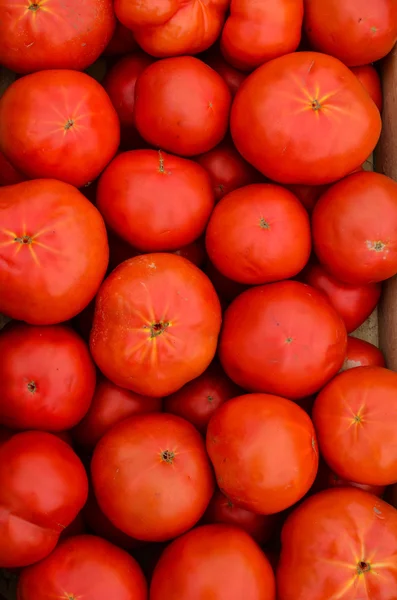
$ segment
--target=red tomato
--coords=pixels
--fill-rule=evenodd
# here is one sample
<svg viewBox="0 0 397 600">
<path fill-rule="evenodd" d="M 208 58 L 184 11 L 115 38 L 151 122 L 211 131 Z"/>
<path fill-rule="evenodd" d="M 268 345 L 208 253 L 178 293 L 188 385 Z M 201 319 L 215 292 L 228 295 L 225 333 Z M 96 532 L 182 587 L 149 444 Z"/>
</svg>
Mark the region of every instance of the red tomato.
<svg viewBox="0 0 397 600">
<path fill-rule="evenodd" d="M 126 261 L 113 271 L 98 292 L 90 344 L 93 358 L 105 376 L 118 385 L 144 395 L 160 397 L 173 393 L 189 381 L 202 374 L 214 357 L 221 323 L 221 308 L 214 289 L 208 278 L 190 261 L 172 254 L 159 253 L 139 256 Z"/>
<path fill-rule="evenodd" d="M 211 216 L 206 232 L 206 247 L 209 258 L 218 270 L 227 277 L 240 283 L 254 285 L 287 279 L 297 275 L 305 266 L 310 256 L 311 248 L 311 235 L 308 214 L 296 197 L 286 189 L 272 184 L 255 184 L 243 187 L 228 194 L 216 206 Z"/>
<path fill-rule="evenodd" d="M 207 152 L 216 146 L 223 138 L 227 131 L 231 101 L 231 95 L 227 85 L 220 75 L 203 62 L 191 56 L 186 56 L 158 61 L 148 67 L 137 80 L 135 95 L 135 118 L 138 131 L 147 142 L 164 150 L 184 156 L 191 156 Z"/>
<path fill-rule="evenodd" d="M 0 563 L 4 568 L 22 567 L 33 563 L 47 556 L 55 547 L 61 533 L 75 518 L 86 502 L 88 489 L 88 481 L 83 465 L 71 448 L 64 442 L 52 434 L 40 432 L 25 432 L 13 436 L 0 446 Z"/>
<path fill-rule="evenodd" d="M 208 260 L 205 267 L 205 272 L 213 284 L 218 295 L 222 302 L 227 305 L 240 294 L 247 289 L 247 286 L 234 281 L 228 278 L 218 271 L 214 265 Z"/>
<path fill-rule="evenodd" d="M 350 336 L 348 336 L 346 357 L 342 369 L 343 370 L 364 366 L 372 366 L 385 367 L 385 360 L 381 351 L 374 345 L 366 341 Z"/>
<path fill-rule="evenodd" d="M 295 403 L 280 397 L 266 394 L 248 394 L 230 400 L 222 405 L 215 413 L 209 422 L 206 439 L 207 451 L 214 467 L 218 485 L 223 493 L 240 507 L 253 512 L 266 515 L 277 513 L 293 505 L 305 495 L 312 485 L 316 477 L 318 465 L 318 454 L 316 436 L 313 425 L 308 415 Z"/>
<path fill-rule="evenodd" d="M 322 599 L 359 600 L 392 599 L 397 588 L 397 573 L 395 567 L 395 558 L 397 551 L 397 511 L 385 502 L 361 490 L 350 488 L 342 488 L 322 492 L 311 497 L 294 510 L 285 523 L 282 533 L 282 549 L 277 574 L 278 600 L 295 600 Z"/>
<path fill-rule="evenodd" d="M 105 225 L 99 212 L 78 190 L 67 184 L 53 180 L 36 180 L 0 188 L 0 261 L 3 265 L 0 274 L 0 311 L 12 318 L 37 325 L 53 324 L 68 320 L 80 312 L 94 297 L 105 274 L 108 262 L 108 247 Z"/>
<path fill-rule="evenodd" d="M 116 424 L 129 417 L 140 414 L 161 411 L 161 399 L 143 396 L 117 386 L 103 377 L 98 382 L 90 409 L 84 418 L 74 430 L 74 438 L 80 446 L 92 449 L 108 430 Z"/>
<path fill-rule="evenodd" d="M 25 177 L 15 169 L 2 152 L 0 152 L 0 186 L 11 185 L 24 181 Z"/>
<path fill-rule="evenodd" d="M 295 281 L 286 281 L 249 289 L 234 300 L 225 313 L 219 351 L 222 365 L 229 377 L 244 389 L 277 394 L 294 399 L 302 398 L 316 392 L 336 374 L 342 366 L 346 351 L 347 337 L 345 327 L 341 318 L 323 295 L 311 287 Z"/>
<path fill-rule="evenodd" d="M 212 51 L 210 50 L 203 60 L 223 78 L 227 85 L 233 97 L 234 97 L 241 84 L 246 78 L 246 74 L 232 67 L 222 56 L 219 51 Z"/>
<path fill-rule="evenodd" d="M 313 418 L 318 436 L 321 453 L 327 463 L 341 478 L 365 484 L 381 486 L 397 482 L 397 433 L 394 420 L 397 416 L 397 373 L 378 367 L 357 367 L 343 372 L 328 384 L 317 397 L 313 409 Z"/>
<path fill-rule="evenodd" d="M 364 65 L 362 66 L 352 67 L 351 70 L 354 73 L 368 93 L 378 108 L 381 113 L 383 104 L 383 98 L 381 82 L 380 78 L 376 69 L 371 65 Z"/>
<path fill-rule="evenodd" d="M 110 543 L 98 537 L 89 535 L 82 535 L 67 540 L 58 546 L 53 553 L 40 563 L 24 570 L 18 584 L 18 600 L 48 600 L 56 598 L 64 598 L 70 600 L 81 598 L 87 600 L 147 600 L 147 584 L 138 563 L 129 554 Z"/>
<path fill-rule="evenodd" d="M 206 432 L 207 426 L 210 419 L 219 406 L 228 400 L 238 395 L 241 391 L 224 373 L 220 366 L 213 363 L 202 375 L 186 384 L 182 388 L 164 399 L 164 411 L 168 413 L 176 414 L 190 422 L 202 433 Z"/>
<path fill-rule="evenodd" d="M 386 487 L 384 486 L 378 486 L 358 483 L 346 480 L 341 478 L 333 472 L 323 459 L 320 458 L 319 467 L 316 479 L 309 493 L 311 494 L 331 488 L 338 487 L 352 487 L 357 488 L 380 497 L 384 494 Z"/>
<path fill-rule="evenodd" d="M 209 176 L 205 169 L 195 162 L 154 150 L 136 150 L 118 155 L 109 165 L 99 180 L 97 195 L 97 206 L 109 227 L 139 251 L 146 252 L 175 250 L 193 242 L 203 234 L 214 205 L 214 197 Z"/>
<path fill-rule="evenodd" d="M 132 537 L 144 541 L 165 541 L 180 535 L 194 526 L 202 516 L 214 491 L 213 475 L 202 438 L 193 425 L 176 416 L 156 413 L 133 417 L 116 425 L 100 440 L 94 452 L 91 467 L 94 490 L 100 507 L 115 526 Z"/>
<path fill-rule="evenodd" d="M 315 207 L 312 220 L 314 247 L 317 257 L 327 270 L 337 279 L 352 284 L 365 284 L 382 281 L 397 273 L 397 182 L 381 174 L 363 171 L 350 176 L 332 186 L 321 198 Z"/>
<path fill-rule="evenodd" d="M 310 215 L 313 210 L 316 203 L 323 193 L 328 189 L 329 185 L 311 185 L 313 186 L 298 184 L 292 184 L 285 187 L 296 195 L 299 200 L 307 210 Z"/>
<path fill-rule="evenodd" d="M 303 281 L 325 294 L 335 309 L 342 318 L 346 327 L 348 333 L 352 332 L 358 328 L 370 315 L 378 303 L 381 293 L 381 285 L 377 283 L 372 283 L 365 285 L 350 285 L 339 281 L 329 274 L 319 265 L 312 264 L 305 269 L 303 277 Z"/>
<path fill-rule="evenodd" d="M 391 51 L 397 39 L 397 3 L 393 0 L 331 0 L 305 0 L 305 30 L 312 48 L 336 57 L 349 66 L 366 65 L 382 58 Z"/>
<path fill-rule="evenodd" d="M 241 86 L 235 98 L 231 113 L 231 132 L 237 149 L 245 159 L 270 179 L 287 184 L 301 184 L 316 185 L 330 183 L 345 176 L 364 162 L 373 150 L 379 138 L 381 127 L 381 121 L 379 112 L 366 91 L 351 71 L 335 58 L 314 52 L 298 52 L 275 59 L 257 69 Z"/>
<path fill-rule="evenodd" d="M 225 24 L 221 39 L 221 48 L 226 61 L 235 67 L 244 71 L 251 71 L 270 60 L 295 51 L 298 47 L 300 42 L 303 17 L 303 0 L 268 0 L 264 2 L 257 2 L 253 5 L 251 0 L 231 0 L 230 15 Z"/>
<path fill-rule="evenodd" d="M 118 116 L 108 96 L 101 85 L 88 75 L 76 71 L 62 70 L 51 70 L 38 72 L 18 79 L 8 87 L 0 101 L 0 148 L 15 167 L 29 178 L 54 178 L 81 187 L 96 178 L 115 154 L 118 147 L 120 138 Z"/>
<path fill-rule="evenodd" d="M 116 19 L 116 27 L 113 35 L 109 43 L 103 53 L 104 56 L 109 56 L 111 57 L 124 55 L 130 52 L 134 51 L 138 49 L 138 45 L 136 42 L 132 31 L 123 25 Z"/>
<path fill-rule="evenodd" d="M 251 600 L 276 600 L 275 584 L 273 570 L 267 558 L 250 536 L 242 530 L 228 525 L 209 525 L 194 529 L 170 544 L 163 553 L 155 569 L 150 589 L 150 600 L 200 600 L 207 598 L 213 600 L 240 600 L 244 598 Z"/>
</svg>

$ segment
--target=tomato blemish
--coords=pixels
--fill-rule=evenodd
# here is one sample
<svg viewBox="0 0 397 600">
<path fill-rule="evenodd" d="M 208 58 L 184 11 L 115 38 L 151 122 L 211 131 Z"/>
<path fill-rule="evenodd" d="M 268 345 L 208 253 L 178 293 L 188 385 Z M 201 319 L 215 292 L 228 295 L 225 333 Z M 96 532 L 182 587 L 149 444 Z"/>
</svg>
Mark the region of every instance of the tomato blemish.
<svg viewBox="0 0 397 600">
<path fill-rule="evenodd" d="M 23 236 L 14 238 L 14 241 L 20 243 L 20 244 L 29 245 L 33 243 L 33 239 L 31 236 L 27 235 L 23 235 Z"/>
<path fill-rule="evenodd" d="M 311 103 L 311 108 L 315 111 L 317 111 L 321 110 L 322 107 L 318 99 L 313 99 Z"/>
<path fill-rule="evenodd" d="M 375 241 L 368 241 L 370 240 L 366 241 L 366 244 L 369 249 L 374 251 L 377 252 L 382 252 L 386 246 L 386 244 L 379 240 Z"/>
<path fill-rule="evenodd" d="M 160 335 L 170 326 L 170 322 L 166 321 L 161 321 L 154 323 L 149 326 L 144 324 L 144 328 L 149 328 L 150 330 L 150 338 L 154 338 Z"/>
<path fill-rule="evenodd" d="M 213 403 L 214 397 L 210 395 L 208 397 L 207 395 L 207 400 L 211 405 L 212 401 Z"/>
<path fill-rule="evenodd" d="M 288 337 L 285 339 L 285 343 L 289 344 L 292 343 L 293 339 L 292 337 Z"/>
</svg>

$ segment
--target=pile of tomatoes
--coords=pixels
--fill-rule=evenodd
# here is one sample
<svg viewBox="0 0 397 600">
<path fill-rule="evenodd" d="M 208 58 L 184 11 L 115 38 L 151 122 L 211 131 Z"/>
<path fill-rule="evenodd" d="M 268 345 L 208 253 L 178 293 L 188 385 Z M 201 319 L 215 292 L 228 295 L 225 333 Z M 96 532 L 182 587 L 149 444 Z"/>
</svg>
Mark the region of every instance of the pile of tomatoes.
<svg viewBox="0 0 397 600">
<path fill-rule="evenodd" d="M 380 299 L 382 282 L 397 274 L 397 182 L 364 166 L 381 136 L 382 93 L 378 65 L 397 41 L 397 0 L 71 0 L 1 0 L 0 63 L 13 80 L 0 99 L 0 309 L 7 322 L 0 334 L 0 569 L 16 582 L 18 600 L 393 600 L 397 593 L 397 492 L 397 373 L 387 370 L 380 349 L 351 335 L 370 316 Z"/>
</svg>

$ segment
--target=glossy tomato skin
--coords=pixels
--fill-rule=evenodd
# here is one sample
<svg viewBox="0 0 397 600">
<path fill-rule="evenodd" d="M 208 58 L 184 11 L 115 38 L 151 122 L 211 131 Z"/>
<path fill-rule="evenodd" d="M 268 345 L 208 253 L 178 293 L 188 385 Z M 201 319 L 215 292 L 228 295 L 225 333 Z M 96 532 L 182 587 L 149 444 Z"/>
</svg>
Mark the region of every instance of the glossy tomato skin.
<svg viewBox="0 0 397 600">
<path fill-rule="evenodd" d="M 231 100 L 231 95 L 227 85 L 220 75 L 203 62 L 191 56 L 184 56 L 157 61 L 147 68 L 137 80 L 135 95 L 135 118 L 138 131 L 149 144 L 182 156 L 193 156 L 209 151 L 222 141 L 227 131 Z"/>
<path fill-rule="evenodd" d="M 54 549 L 61 533 L 75 518 L 86 502 L 88 490 L 87 476 L 81 461 L 69 446 L 57 437 L 49 433 L 39 432 L 24 432 L 13 436 L 0 447 L 0 565 L 5 568 L 22 567 L 41 560 Z"/>
<path fill-rule="evenodd" d="M 228 194 L 218 203 L 212 214 L 206 230 L 206 247 L 209 258 L 218 270 L 227 277 L 240 283 L 252 285 L 257 285 L 291 278 L 299 273 L 307 263 L 311 250 L 311 234 L 308 214 L 296 197 L 283 187 L 270 184 L 255 184 L 243 187 Z"/>
<path fill-rule="evenodd" d="M 0 151 L 0 186 L 13 185 L 26 180 L 25 176 L 18 172 L 5 156 L 3 152 Z"/>
<path fill-rule="evenodd" d="M 0 149 L 16 168 L 29 178 L 53 178 L 80 187 L 95 179 L 115 154 L 120 140 L 120 127 L 117 114 L 107 94 L 99 83 L 84 73 L 68 70 L 49 70 L 31 74 L 17 80 L 7 89 L 0 101 Z"/>
<path fill-rule="evenodd" d="M 72 598 L 83 597 L 87 600 L 106 600 L 113 598 L 119 600 L 147 600 L 147 584 L 141 569 L 136 561 L 125 551 L 98 537 L 89 535 L 80 535 L 67 540 L 58 546 L 51 555 L 39 563 L 28 568 L 23 573 L 18 584 L 18 600 L 46 600 L 59 597 Z"/>
<path fill-rule="evenodd" d="M 346 351 L 347 337 L 346 330 L 341 318 L 323 295 L 312 287 L 293 281 L 285 281 L 249 289 L 234 300 L 225 313 L 219 348 L 219 355 L 223 368 L 232 380 L 246 390 L 276 394 L 293 399 L 303 398 L 316 392 L 336 374 L 342 366 Z"/>
<path fill-rule="evenodd" d="M 379 111 L 382 112 L 383 104 L 383 98 L 381 82 L 380 78 L 377 71 L 374 66 L 370 65 L 362 65 L 364 66 L 352 67 L 351 70 L 354 73 L 368 93 L 376 105 Z"/>
<path fill-rule="evenodd" d="M 320 199 L 313 212 L 312 225 L 314 249 L 319 260 L 332 275 L 341 281 L 352 284 L 365 284 L 382 281 L 397 273 L 397 182 L 383 175 L 372 172 L 358 172 L 331 186 Z"/>
<path fill-rule="evenodd" d="M 90 344 L 92 356 L 104 375 L 116 384 L 144 395 L 160 397 L 173 393 L 189 381 L 202 374 L 214 358 L 221 324 L 221 312 L 219 300 L 209 279 L 194 265 L 186 259 L 172 254 L 159 253 L 139 256 L 122 263 L 105 281 L 98 292 Z"/>
<path fill-rule="evenodd" d="M 78 190 L 67 184 L 53 180 L 35 180 L 0 188 L 0 260 L 4 266 L 0 272 L 0 311 L 12 318 L 36 325 L 48 325 L 66 321 L 84 309 L 95 295 L 107 269 L 109 252 L 105 225 L 98 211 Z"/>
<path fill-rule="evenodd" d="M 221 55 L 220 51 L 214 51 L 211 49 L 208 54 L 204 57 L 201 58 L 223 78 L 229 88 L 233 98 L 242 83 L 246 78 L 246 74 L 230 65 Z"/>
<path fill-rule="evenodd" d="M 150 588 L 150 600 L 200 600 L 206 597 L 216 600 L 240 600 L 245 597 L 251 600 L 276 600 L 274 575 L 269 562 L 265 555 L 247 533 L 236 527 L 218 524 L 199 527 L 172 542 L 164 551 L 155 569 Z"/>
<path fill-rule="evenodd" d="M 261 66 L 244 81 L 236 95 L 231 112 L 231 132 L 235 145 L 244 158 L 266 176 L 276 182 L 288 184 L 320 185 L 330 183 L 347 175 L 364 162 L 372 152 L 379 138 L 381 127 L 380 113 L 366 91 L 350 70 L 335 58 L 314 52 L 298 52 L 275 59 Z M 280 115 L 276 120 L 274 114 Z"/>
<path fill-rule="evenodd" d="M 386 366 L 384 357 L 381 351 L 374 345 L 366 341 L 350 336 L 348 336 L 346 355 L 342 370 L 345 370 L 357 367 L 372 366 L 384 367 Z"/>
<path fill-rule="evenodd" d="M 306 600 L 310 598 L 334 598 L 338 597 L 342 600 L 358 599 L 393 598 L 397 584 L 397 575 L 394 567 L 397 548 L 397 513 L 394 508 L 371 494 L 352 488 L 341 488 L 321 492 L 306 500 L 288 517 L 282 532 L 282 550 L 277 572 L 278 600 Z"/>
<path fill-rule="evenodd" d="M 144 541 L 166 541 L 180 535 L 194 526 L 202 516 L 214 491 L 213 475 L 202 438 L 193 425 L 178 416 L 155 413 L 133 417 L 116 425 L 102 438 L 95 449 L 91 465 L 92 479 L 95 493 L 99 506 L 114 525 L 132 537 Z"/>
</svg>

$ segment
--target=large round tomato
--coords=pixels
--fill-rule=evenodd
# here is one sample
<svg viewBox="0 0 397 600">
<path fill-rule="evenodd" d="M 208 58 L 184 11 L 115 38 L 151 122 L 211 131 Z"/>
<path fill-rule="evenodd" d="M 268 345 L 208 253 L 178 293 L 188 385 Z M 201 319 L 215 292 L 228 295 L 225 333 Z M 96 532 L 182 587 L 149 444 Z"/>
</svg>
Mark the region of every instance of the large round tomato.
<svg viewBox="0 0 397 600">
<path fill-rule="evenodd" d="M 233 97 L 234 97 L 241 84 L 246 79 L 246 74 L 236 69 L 226 62 L 218 50 L 212 48 L 206 55 L 201 57 L 204 62 L 217 72 L 226 82 Z"/>
<path fill-rule="evenodd" d="M 321 453 L 329 466 L 342 478 L 364 484 L 387 485 L 397 482 L 397 431 L 395 425 L 397 414 L 397 374 L 381 367 L 357 367 L 343 372 L 328 384 L 317 397 L 313 409 L 313 418 L 318 436 Z"/>
<path fill-rule="evenodd" d="M 378 108 L 381 113 L 383 106 L 383 97 L 381 81 L 377 71 L 372 65 L 364 65 L 362 66 L 352 67 L 351 70 L 354 73 L 368 93 Z"/>
<path fill-rule="evenodd" d="M 309 258 L 311 250 L 311 235 L 309 218 L 307 212 L 297 198 L 285 188 L 271 184 L 256 184 L 243 187 L 228 194 L 216 206 L 211 216 L 206 232 L 206 247 L 209 258 L 218 270 L 227 277 L 240 283 L 253 285 L 288 279 L 298 274 L 305 266 Z"/>
<path fill-rule="evenodd" d="M 127 534 L 139 540 L 148 541 L 165 541 L 180 535 L 195 525 L 202 516 L 214 491 L 213 475 L 202 438 L 193 425 L 178 416 L 155 413 L 130 418 L 114 426 L 99 442 L 94 452 L 91 467 L 94 490 L 100 507 L 113 524 Z"/>
<path fill-rule="evenodd" d="M 15 167 L 29 178 L 54 178 L 81 187 L 96 178 L 115 154 L 119 144 L 120 128 L 117 114 L 108 96 L 101 85 L 87 74 L 68 70 L 49 70 L 31 74 L 19 79 L 10 85 L 0 100 L 0 148 Z"/>
<path fill-rule="evenodd" d="M 86 502 L 88 490 L 88 482 L 84 468 L 78 457 L 67 444 L 52 434 L 40 432 L 27 432 L 14 435 L 0 446 L 0 565 L 6 568 L 21 567 L 34 563 L 48 555 L 55 547 L 61 533 L 75 518 Z"/>
<path fill-rule="evenodd" d="M 347 175 L 364 162 L 372 152 L 379 138 L 381 127 L 380 113 L 355 75 L 336 58 L 313 52 L 298 52 L 275 59 L 260 67 L 244 81 L 236 95 L 231 112 L 231 131 L 235 145 L 244 158 L 270 179 L 287 184 L 306 184 L 313 185 L 330 183 Z"/>
<path fill-rule="evenodd" d="M 138 563 L 125 551 L 98 537 L 89 535 L 83 535 L 66 540 L 56 548 L 52 554 L 38 564 L 24 570 L 18 584 L 18 600 L 48 600 L 58 598 L 72 600 L 81 598 L 87 600 L 147 600 L 147 584 Z"/>
<path fill-rule="evenodd" d="M 69 429 L 78 423 L 87 412 L 94 394 L 96 377 L 95 367 L 86 344 L 73 330 L 61 325 L 45 327 L 34 327 L 27 325 L 15 325 L 0 333 L 0 423 L 14 429 L 39 429 L 47 431 L 60 431 Z"/>
<path fill-rule="evenodd" d="M 366 366 L 372 366 L 385 367 L 385 360 L 381 351 L 374 345 L 366 341 L 350 336 L 348 336 L 346 356 L 341 370 L 345 370 L 357 367 Z"/>
<path fill-rule="evenodd" d="M 15 319 L 38 325 L 58 323 L 69 319 L 79 313 L 94 297 L 106 272 L 109 253 L 105 225 L 98 211 L 78 190 L 67 184 L 53 180 L 34 180 L 7 187 L 0 188 L 0 289 L 0 312 Z"/>
<path fill-rule="evenodd" d="M 320 0 L 305 0 L 305 30 L 312 48 L 336 57 L 349 66 L 366 65 L 382 58 L 391 51 L 397 39 L 397 3 L 393 0 Z"/>
<path fill-rule="evenodd" d="M 232 502 L 247 510 L 266 515 L 279 512 L 293 505 L 305 495 L 312 485 L 316 477 L 318 465 L 318 452 L 315 431 L 309 416 L 295 402 L 279 397 L 266 394 L 249 394 L 229 400 L 218 409 L 209 422 L 206 439 L 207 451 L 214 467 L 218 486 Z"/>
<path fill-rule="evenodd" d="M 323 294 L 311 287 L 294 281 L 286 281 L 249 289 L 236 298 L 226 311 L 219 349 L 222 365 L 229 377 L 246 390 L 272 393 L 295 399 L 304 397 L 315 393 L 341 369 L 345 355 L 347 340 L 346 330 L 341 318 Z"/>
<path fill-rule="evenodd" d="M 173 254 L 158 253 L 139 256 L 122 263 L 106 280 L 98 292 L 90 341 L 91 352 L 95 361 L 105 376 L 118 385 L 144 395 L 161 397 L 173 393 L 189 381 L 202 374 L 214 357 L 221 324 L 221 309 L 216 293 L 209 279 L 194 265 L 188 260 Z"/>
<path fill-rule="evenodd" d="M 397 572 L 395 566 L 395 559 L 397 552 L 397 511 L 387 503 L 361 490 L 350 488 L 340 488 L 319 493 L 305 500 L 287 519 L 282 532 L 282 550 L 277 572 L 277 588 L 279 600 L 327 600 L 333 598 L 341 600 L 358 600 L 393 599 L 397 586 Z"/>
<path fill-rule="evenodd" d="M 382 281 L 397 273 L 397 182 L 383 175 L 372 172 L 360 172 L 350 176 L 332 186 L 319 200 L 314 210 L 312 219 L 314 246 L 317 257 L 327 270 L 338 280 L 353 284 L 365 284 Z"/>
<path fill-rule="evenodd" d="M 154 150 L 136 150 L 118 155 L 109 165 L 99 180 L 96 204 L 110 228 L 137 249 L 146 252 L 175 250 L 192 242 L 202 235 L 214 205 L 214 197 L 209 176 L 205 169 L 194 161 L 185 159 Z"/>
<path fill-rule="evenodd" d="M 204 526 L 194 529 L 170 544 L 163 553 L 155 569 L 150 588 L 150 600 L 202 600 L 206 598 L 213 600 L 240 600 L 244 598 L 251 600 L 275 600 L 275 584 L 273 570 L 266 556 L 247 533 L 236 527 L 218 524 Z"/>
<path fill-rule="evenodd" d="M 135 115 L 136 127 L 144 139 L 152 145 L 183 156 L 192 156 L 206 152 L 215 147 L 225 136 L 228 126 L 231 95 L 228 87 L 222 77 L 202 61 L 190 56 L 185 56 L 158 61 L 148 67 L 137 80 L 135 94 Z"/>
<path fill-rule="evenodd" d="M 25 181 L 25 176 L 18 172 L 5 156 L 3 152 L 0 151 L 0 186 L 11 185 Z"/>
</svg>

